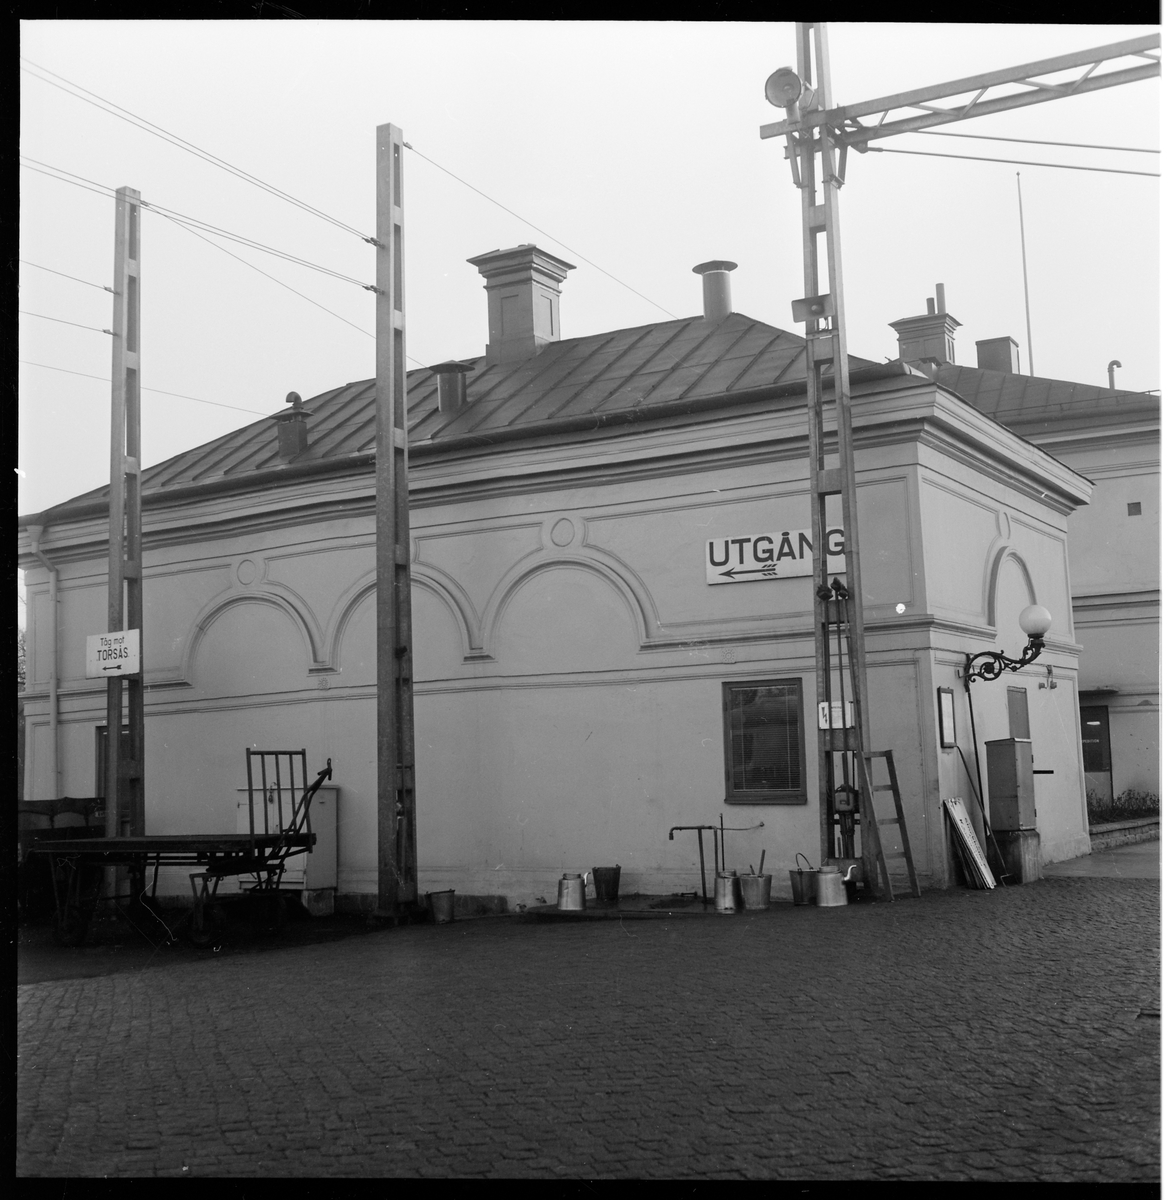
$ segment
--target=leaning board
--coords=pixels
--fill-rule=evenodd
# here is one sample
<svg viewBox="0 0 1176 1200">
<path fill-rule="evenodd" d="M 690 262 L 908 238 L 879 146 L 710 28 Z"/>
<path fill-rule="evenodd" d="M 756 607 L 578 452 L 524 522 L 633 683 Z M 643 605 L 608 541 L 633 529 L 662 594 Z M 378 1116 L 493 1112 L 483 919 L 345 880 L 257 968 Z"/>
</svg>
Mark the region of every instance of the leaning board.
<svg viewBox="0 0 1176 1200">
<path fill-rule="evenodd" d="M 943 800 L 944 808 L 952 824 L 952 829 L 965 860 L 967 871 L 973 886 L 991 889 L 996 888 L 996 882 L 989 867 L 983 850 L 980 845 L 961 798 L 947 798 Z"/>
</svg>

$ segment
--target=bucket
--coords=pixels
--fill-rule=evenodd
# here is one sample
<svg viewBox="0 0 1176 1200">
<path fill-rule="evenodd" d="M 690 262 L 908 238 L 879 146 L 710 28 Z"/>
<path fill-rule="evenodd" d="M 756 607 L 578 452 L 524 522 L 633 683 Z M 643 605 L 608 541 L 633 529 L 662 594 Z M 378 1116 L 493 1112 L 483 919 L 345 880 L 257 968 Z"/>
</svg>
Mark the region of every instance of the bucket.
<svg viewBox="0 0 1176 1200">
<path fill-rule="evenodd" d="M 598 902 L 608 904 L 618 903 L 620 867 L 617 865 L 612 867 L 596 867 L 592 869 L 596 898 Z"/>
<path fill-rule="evenodd" d="M 843 906 L 848 903 L 846 886 L 844 878 L 839 868 L 834 866 L 823 866 L 816 875 L 816 903 L 818 907 L 826 907 Z"/>
<path fill-rule="evenodd" d="M 749 911 L 767 911 L 769 906 L 772 876 L 768 875 L 739 875 L 739 884 L 744 910 Z"/>
<path fill-rule="evenodd" d="M 442 891 L 427 893 L 427 898 L 431 909 L 433 922 L 437 924 L 449 923 L 454 920 L 455 890 L 451 889 Z"/>
<path fill-rule="evenodd" d="M 794 905 L 816 904 L 816 882 L 819 872 L 809 864 L 807 857 L 799 853 L 796 855 L 797 869 L 789 871 L 791 881 Z M 802 857 L 807 865 L 804 869 L 800 867 L 800 861 Z"/>
<path fill-rule="evenodd" d="M 716 871 L 714 879 L 714 900 L 716 912 L 732 914 L 738 911 L 739 904 L 739 891 L 736 883 L 737 873 L 733 871 Z"/>
<path fill-rule="evenodd" d="M 573 873 L 563 875 L 558 884 L 557 909 L 565 911 L 579 911 L 585 909 L 585 888 L 583 876 Z"/>
</svg>

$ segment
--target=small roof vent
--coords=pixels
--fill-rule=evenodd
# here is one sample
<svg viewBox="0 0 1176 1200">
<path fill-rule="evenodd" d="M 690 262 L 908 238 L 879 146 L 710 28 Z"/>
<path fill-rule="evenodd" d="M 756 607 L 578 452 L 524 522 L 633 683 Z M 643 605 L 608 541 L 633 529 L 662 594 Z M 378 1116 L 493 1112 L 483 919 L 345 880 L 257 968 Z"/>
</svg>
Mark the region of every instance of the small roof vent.
<svg viewBox="0 0 1176 1200">
<path fill-rule="evenodd" d="M 452 414 L 460 411 L 467 404 L 465 374 L 472 369 L 470 365 L 452 360 L 428 368 L 434 373 L 437 383 L 438 409 L 443 414 Z"/>
<path fill-rule="evenodd" d="M 708 322 L 720 322 L 732 312 L 730 272 L 737 268 L 738 263 L 722 260 L 712 260 L 698 265 L 692 268 L 693 272 L 703 277 L 703 295 L 704 319 Z"/>
</svg>

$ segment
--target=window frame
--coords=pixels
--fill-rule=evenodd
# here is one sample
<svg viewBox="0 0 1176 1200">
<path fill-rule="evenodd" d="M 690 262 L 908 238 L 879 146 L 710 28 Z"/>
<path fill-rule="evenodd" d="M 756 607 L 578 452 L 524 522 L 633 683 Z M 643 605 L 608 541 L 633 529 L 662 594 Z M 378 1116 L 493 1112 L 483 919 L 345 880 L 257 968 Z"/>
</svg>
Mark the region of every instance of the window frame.
<svg viewBox="0 0 1176 1200">
<path fill-rule="evenodd" d="M 804 691 L 802 679 L 794 677 L 729 681 L 722 682 L 722 706 L 724 761 L 724 803 L 738 805 L 777 805 L 797 806 L 808 804 L 808 784 L 804 721 Z M 733 707 L 731 697 L 733 690 L 765 687 L 789 687 L 794 689 L 796 704 L 796 728 L 799 763 L 800 786 L 796 789 L 775 789 L 759 791 L 735 790 L 734 785 Z"/>
<path fill-rule="evenodd" d="M 1111 711 L 1107 705 L 1080 704 L 1080 741 L 1084 773 L 1105 774 L 1110 775 L 1112 764 L 1109 715 Z M 1088 753 L 1085 732 L 1088 723 L 1096 714 L 1100 730 L 1098 744 L 1099 757 L 1103 765 L 1096 767 L 1087 764 Z"/>
</svg>

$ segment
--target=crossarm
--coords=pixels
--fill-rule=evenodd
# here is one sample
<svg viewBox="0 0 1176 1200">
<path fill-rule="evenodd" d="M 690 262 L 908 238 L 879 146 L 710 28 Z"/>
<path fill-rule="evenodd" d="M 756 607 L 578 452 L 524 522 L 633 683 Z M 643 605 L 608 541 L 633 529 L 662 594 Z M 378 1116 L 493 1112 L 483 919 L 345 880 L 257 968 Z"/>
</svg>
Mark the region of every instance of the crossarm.
<svg viewBox="0 0 1176 1200">
<path fill-rule="evenodd" d="M 799 121 L 781 121 L 761 126 L 761 139 L 823 126 L 836 131 L 836 141 L 862 148 L 870 140 L 1087 92 L 1158 76 L 1160 36 L 1152 34 L 1087 50 L 932 85 L 868 101 L 822 110 L 815 108 L 801 114 Z M 1141 65 L 1121 65 L 1117 70 L 1095 75 L 1097 68 L 1116 59 L 1141 58 L 1149 60 Z M 1089 68 L 1077 78 L 1059 81 L 1044 80 L 1037 77 L 1082 67 Z M 984 98 L 991 88 L 1013 85 L 1027 89 L 1013 94 Z M 951 107 L 937 108 L 930 102 L 971 94 L 971 98 Z M 887 121 L 888 115 L 912 108 L 920 111 Z M 861 122 L 868 117 L 878 118 L 871 126 Z"/>
</svg>

